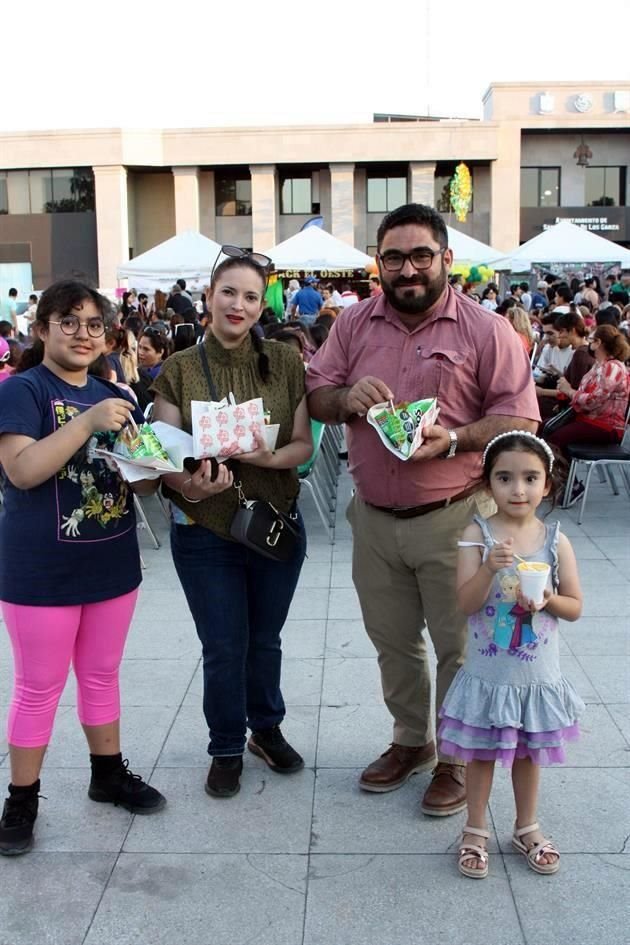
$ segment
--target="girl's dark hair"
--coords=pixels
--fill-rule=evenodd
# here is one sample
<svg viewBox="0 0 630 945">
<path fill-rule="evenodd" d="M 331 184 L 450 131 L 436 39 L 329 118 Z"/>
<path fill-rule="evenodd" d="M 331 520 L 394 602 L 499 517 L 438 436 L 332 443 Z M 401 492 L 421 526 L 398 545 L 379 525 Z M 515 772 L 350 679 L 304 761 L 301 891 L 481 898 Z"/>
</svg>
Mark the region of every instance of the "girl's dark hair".
<svg viewBox="0 0 630 945">
<path fill-rule="evenodd" d="M 186 349 L 194 345 L 196 340 L 195 335 L 195 329 L 193 324 L 187 323 L 181 323 L 176 326 L 173 338 L 173 351 L 176 352 Z"/>
<path fill-rule="evenodd" d="M 329 331 L 323 324 L 315 322 L 309 329 L 309 335 L 316 349 L 320 349 L 328 337 Z"/>
<path fill-rule="evenodd" d="M 336 317 L 334 314 L 330 313 L 326 310 L 321 310 L 315 321 L 315 325 L 320 325 L 324 327 L 329 331 L 331 330 L 334 324 Z"/>
<path fill-rule="evenodd" d="M 242 257 L 229 257 L 221 262 L 213 271 L 210 288 L 214 290 L 217 280 L 223 273 L 235 268 L 248 268 L 256 273 L 261 280 L 263 298 L 267 287 L 267 274 L 265 270 L 246 256 Z M 253 348 L 258 356 L 258 373 L 265 384 L 270 376 L 270 368 L 269 359 L 264 350 L 263 341 L 253 328 L 249 332 Z"/>
<path fill-rule="evenodd" d="M 134 314 L 135 315 L 130 315 L 125 319 L 123 324 L 125 329 L 132 332 L 136 338 L 138 338 L 143 328 L 143 322 L 141 318 Z"/>
<path fill-rule="evenodd" d="M 516 431 L 503 436 L 488 448 L 484 458 L 482 472 L 485 483 L 489 487 L 491 474 L 500 454 L 504 452 L 516 452 L 531 453 L 538 457 L 545 470 L 547 482 L 551 482 L 551 489 L 549 495 L 552 510 L 565 487 L 567 468 L 557 450 L 550 445 L 546 444 L 552 452 L 554 457 L 552 469 L 550 473 L 550 458 L 543 442 L 537 437 Z"/>
<path fill-rule="evenodd" d="M 100 354 L 88 367 L 88 374 L 94 376 L 107 380 L 110 380 L 112 368 L 105 354 Z"/>
<path fill-rule="evenodd" d="M 43 328 L 47 331 L 50 318 L 55 314 L 62 316 L 72 313 L 86 301 L 92 302 L 104 319 L 107 329 L 115 323 L 115 311 L 107 298 L 86 284 L 75 280 L 60 280 L 47 288 L 40 297 L 33 326 L 34 332 L 33 345 L 25 349 L 15 372 L 21 373 L 41 363 L 45 352 L 45 345 L 38 332 Z"/>
<path fill-rule="evenodd" d="M 280 342 L 287 344 L 297 344 L 302 354 L 304 351 L 304 339 L 301 332 L 286 328 L 273 335 L 273 341 Z"/>
</svg>

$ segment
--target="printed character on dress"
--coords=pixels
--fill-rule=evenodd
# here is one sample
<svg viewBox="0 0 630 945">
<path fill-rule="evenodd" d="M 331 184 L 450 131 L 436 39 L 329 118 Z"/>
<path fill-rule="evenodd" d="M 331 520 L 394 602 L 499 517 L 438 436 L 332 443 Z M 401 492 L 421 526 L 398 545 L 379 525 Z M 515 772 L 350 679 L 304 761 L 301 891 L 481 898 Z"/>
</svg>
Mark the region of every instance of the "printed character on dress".
<svg viewBox="0 0 630 945">
<path fill-rule="evenodd" d="M 483 879 L 488 873 L 486 810 L 496 761 L 511 768 L 516 810 L 512 842 L 534 872 L 550 875 L 559 869 L 559 852 L 540 830 L 536 817 L 540 765 L 564 762 L 564 743 L 578 736 L 577 720 L 585 705 L 561 672 L 559 662 L 558 620 L 575 621 L 581 615 L 582 599 L 575 556 L 567 538 L 560 533 L 558 524 L 545 525 L 535 513 L 552 488 L 554 457 L 549 445 L 529 432 L 514 431 L 498 435 L 488 445 L 483 456 L 484 478 L 499 511 L 487 520 L 477 516 L 459 541 L 457 590 L 459 607 L 468 615 L 468 644 L 466 660 L 450 686 L 441 709 L 439 734 L 443 753 L 466 762 L 468 821 L 460 840 L 458 868 L 464 876 Z"/>
</svg>

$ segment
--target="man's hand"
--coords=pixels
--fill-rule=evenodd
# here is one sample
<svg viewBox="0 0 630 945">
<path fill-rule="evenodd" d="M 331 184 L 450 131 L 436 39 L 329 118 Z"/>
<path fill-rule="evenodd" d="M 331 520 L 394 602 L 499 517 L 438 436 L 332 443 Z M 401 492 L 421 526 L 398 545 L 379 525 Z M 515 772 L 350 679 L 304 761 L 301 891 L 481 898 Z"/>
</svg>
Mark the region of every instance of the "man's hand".
<svg viewBox="0 0 630 945">
<path fill-rule="evenodd" d="M 450 438 L 447 430 L 441 426 L 437 424 L 427 427 L 423 432 L 423 442 L 419 449 L 410 457 L 410 461 L 424 461 L 436 458 L 442 456 L 447 453 L 450 447 Z"/>
<path fill-rule="evenodd" d="M 366 376 L 355 383 L 348 391 L 346 395 L 346 407 L 349 414 L 355 414 L 363 417 L 372 406 L 394 399 L 394 394 L 382 380 L 372 376 Z"/>
</svg>

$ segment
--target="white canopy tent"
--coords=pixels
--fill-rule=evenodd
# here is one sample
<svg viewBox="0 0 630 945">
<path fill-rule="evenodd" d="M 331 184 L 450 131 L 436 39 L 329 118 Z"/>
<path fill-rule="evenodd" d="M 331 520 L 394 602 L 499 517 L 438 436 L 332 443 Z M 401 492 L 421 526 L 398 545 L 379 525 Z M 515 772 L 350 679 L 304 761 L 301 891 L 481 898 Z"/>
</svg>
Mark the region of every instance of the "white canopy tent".
<svg viewBox="0 0 630 945">
<path fill-rule="evenodd" d="M 287 270 L 350 270 L 363 269 L 373 261 L 371 257 L 316 226 L 310 226 L 264 252 L 272 259 L 276 270 L 280 271 Z"/>
<path fill-rule="evenodd" d="M 492 268 L 496 268 L 493 264 L 499 259 L 503 258 L 504 254 L 484 243 L 447 225 L 449 247 L 453 252 L 455 263 L 467 263 L 479 265 L 486 265 Z"/>
<path fill-rule="evenodd" d="M 139 291 L 160 289 L 166 292 L 170 289 L 177 278 L 185 278 L 188 290 L 199 291 L 209 283 L 212 268 L 221 248 L 219 244 L 195 231 L 186 231 L 154 247 L 130 261 L 118 267 L 117 272 L 118 279 L 127 279 L 132 287 Z"/>
<path fill-rule="evenodd" d="M 630 268 L 630 252 L 612 241 L 567 221 L 561 221 L 531 239 L 519 247 L 494 266 L 498 269 L 509 269 L 514 272 L 525 272 L 537 265 L 568 264 L 583 265 L 606 264 L 611 265 L 617 263 Z"/>
</svg>

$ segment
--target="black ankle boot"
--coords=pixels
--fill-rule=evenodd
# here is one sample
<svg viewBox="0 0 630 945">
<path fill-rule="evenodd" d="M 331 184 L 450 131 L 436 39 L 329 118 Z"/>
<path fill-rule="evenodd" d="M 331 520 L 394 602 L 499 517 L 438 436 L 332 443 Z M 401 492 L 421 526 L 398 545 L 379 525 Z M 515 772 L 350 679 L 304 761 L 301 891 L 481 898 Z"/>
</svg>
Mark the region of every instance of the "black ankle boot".
<svg viewBox="0 0 630 945">
<path fill-rule="evenodd" d="M 211 796 L 219 798 L 226 798 L 234 796 L 240 789 L 240 778 L 243 767 L 242 755 L 236 756 L 214 756 L 206 781 L 205 790 Z"/>
<path fill-rule="evenodd" d="M 161 793 L 144 782 L 142 778 L 128 769 L 129 762 L 119 754 L 114 756 L 104 756 L 90 755 L 92 775 L 87 795 L 93 800 L 102 803 L 112 803 L 116 806 L 120 806 L 135 814 L 152 814 L 162 809 L 167 801 Z"/>
<path fill-rule="evenodd" d="M 8 785 L 9 795 L 5 802 L 0 823 L 0 854 L 5 856 L 18 855 L 28 852 L 33 847 L 33 830 L 38 811 L 40 779 L 27 787 Z"/>
</svg>

